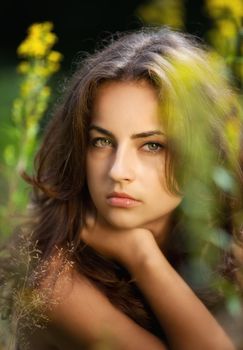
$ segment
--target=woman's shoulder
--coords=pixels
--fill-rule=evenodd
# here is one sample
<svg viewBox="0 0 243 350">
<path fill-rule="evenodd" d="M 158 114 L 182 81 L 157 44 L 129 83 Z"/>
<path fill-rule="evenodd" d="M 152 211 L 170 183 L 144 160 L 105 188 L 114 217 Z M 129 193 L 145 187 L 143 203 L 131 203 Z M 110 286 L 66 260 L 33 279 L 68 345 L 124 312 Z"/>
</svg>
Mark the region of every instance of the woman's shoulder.
<svg viewBox="0 0 243 350">
<path fill-rule="evenodd" d="M 31 332 L 28 331 L 29 327 L 26 327 L 24 336 L 26 344 L 29 344 L 30 348 L 45 350 L 58 349 L 76 349 L 85 348 L 85 344 L 93 341 L 91 332 L 89 332 L 89 328 L 91 329 L 95 326 L 91 323 L 96 319 L 92 315 L 93 304 L 97 301 L 99 303 L 105 300 L 99 300 L 100 293 L 96 293 L 96 289 L 89 280 L 74 269 L 70 268 L 58 273 L 53 271 L 46 276 L 42 281 L 38 291 L 34 292 L 40 295 L 43 300 L 34 312 L 42 316 L 37 324 L 33 322 Z"/>
<path fill-rule="evenodd" d="M 50 276 L 44 280 L 41 286 L 42 292 L 46 289 L 48 290 L 48 300 L 46 300 L 45 310 L 48 320 L 46 327 L 42 330 L 36 329 L 32 334 L 31 342 L 35 343 L 46 341 L 46 345 L 42 349 L 50 350 L 52 345 L 59 350 L 87 348 L 94 346 L 100 343 L 105 344 L 107 348 L 114 348 L 115 345 L 124 350 L 135 349 L 144 350 L 152 347 L 154 349 L 166 349 L 161 341 L 136 323 L 126 315 L 115 307 L 105 295 L 85 276 L 73 266 L 63 270 L 57 277 L 50 294 L 49 282 Z"/>
</svg>

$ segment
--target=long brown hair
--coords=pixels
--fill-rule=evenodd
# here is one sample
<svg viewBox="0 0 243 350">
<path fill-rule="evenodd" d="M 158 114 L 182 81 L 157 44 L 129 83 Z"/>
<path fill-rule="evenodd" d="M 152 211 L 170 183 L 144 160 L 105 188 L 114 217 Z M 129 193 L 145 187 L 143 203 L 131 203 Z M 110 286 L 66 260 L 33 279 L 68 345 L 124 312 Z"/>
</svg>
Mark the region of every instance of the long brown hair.
<svg viewBox="0 0 243 350">
<path fill-rule="evenodd" d="M 176 213 L 169 258 L 176 268 L 185 271 L 185 263 L 193 243 L 197 245 L 197 252 L 206 246 L 199 243 L 196 224 L 212 232 L 213 225 L 231 240 L 233 230 L 237 238 L 239 219 L 235 220 L 234 211 L 241 219 L 242 201 L 240 193 L 242 186 L 242 174 L 239 160 L 240 150 L 231 151 L 225 128 L 231 121 L 238 120 L 238 107 L 230 90 L 221 64 L 215 64 L 208 51 L 192 37 L 165 28 L 139 30 L 133 33 L 121 34 L 111 39 L 108 45 L 82 60 L 67 88 L 63 99 L 56 109 L 46 129 L 42 144 L 35 159 L 35 172 L 33 176 L 25 175 L 25 179 L 33 186 L 32 203 L 31 239 L 38 244 L 44 262 L 55 252 L 56 247 L 72 247 L 70 258 L 74 260 L 78 269 L 97 285 L 115 305 L 144 327 L 151 330 L 156 323 L 148 306 L 126 270 L 115 262 L 107 259 L 83 244 L 80 238 L 80 231 L 84 224 L 86 210 L 92 204 L 87 186 L 85 164 L 88 129 L 92 104 L 96 91 L 103 82 L 112 81 L 132 81 L 147 80 L 158 92 L 158 96 L 161 102 L 161 112 L 169 140 L 166 174 L 168 186 L 171 191 L 184 193 L 183 204 Z M 219 205 L 212 215 L 208 206 L 201 214 L 195 213 L 189 205 L 193 202 L 196 209 L 205 202 Z M 219 172 L 233 178 L 233 190 L 220 187 Z M 233 271 L 232 256 L 228 251 L 228 259 L 224 255 L 221 271 Z M 211 177 L 214 163 L 218 166 L 216 175 Z M 203 146 L 214 151 L 203 154 Z M 229 244 L 221 247 L 221 253 L 228 250 Z M 188 244 L 189 239 L 185 231 L 189 232 L 193 240 Z M 185 221 L 192 221 L 192 226 L 185 225 Z"/>
</svg>

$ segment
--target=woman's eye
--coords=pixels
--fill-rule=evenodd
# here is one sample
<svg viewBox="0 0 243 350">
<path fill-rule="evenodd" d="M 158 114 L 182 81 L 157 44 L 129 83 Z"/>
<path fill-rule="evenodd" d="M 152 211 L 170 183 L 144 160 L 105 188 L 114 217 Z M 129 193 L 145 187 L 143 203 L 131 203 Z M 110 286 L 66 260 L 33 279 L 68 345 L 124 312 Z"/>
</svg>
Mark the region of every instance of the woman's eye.
<svg viewBox="0 0 243 350">
<path fill-rule="evenodd" d="M 106 138 L 94 138 L 91 142 L 92 146 L 100 148 L 109 147 L 113 146 L 112 145 L 112 144 L 111 140 L 110 140 Z"/>
<path fill-rule="evenodd" d="M 157 152 L 161 150 L 164 146 L 162 144 L 154 142 L 148 142 L 150 143 L 146 143 L 143 147 L 146 151 L 155 152 Z"/>
</svg>

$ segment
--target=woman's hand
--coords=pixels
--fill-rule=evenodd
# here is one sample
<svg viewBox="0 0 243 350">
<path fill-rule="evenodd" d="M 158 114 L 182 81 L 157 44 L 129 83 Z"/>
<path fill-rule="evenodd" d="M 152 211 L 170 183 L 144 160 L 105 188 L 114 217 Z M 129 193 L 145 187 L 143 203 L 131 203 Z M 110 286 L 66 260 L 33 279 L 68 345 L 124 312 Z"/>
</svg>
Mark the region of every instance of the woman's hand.
<svg viewBox="0 0 243 350">
<path fill-rule="evenodd" d="M 81 238 L 85 243 L 102 254 L 117 261 L 123 265 L 129 270 L 132 270 L 138 266 L 154 253 L 155 250 L 160 250 L 151 231 L 142 228 L 122 229 L 116 229 L 99 217 L 95 217 L 90 214 L 86 218 L 86 224 L 81 232 Z"/>
<path fill-rule="evenodd" d="M 229 338 L 221 327 L 187 284 L 170 264 L 160 250 L 151 231 L 142 228 L 128 229 L 115 229 L 101 219 L 101 218 L 87 217 L 87 223 L 81 233 L 81 237 L 85 242 L 96 250 L 110 258 L 115 259 L 125 266 L 135 279 L 138 286 L 150 305 L 167 337 L 170 347 L 176 350 L 201 349 L 220 350 L 222 349 L 233 350 L 234 346 Z M 210 334 L 214 334 L 213 338 Z"/>
</svg>

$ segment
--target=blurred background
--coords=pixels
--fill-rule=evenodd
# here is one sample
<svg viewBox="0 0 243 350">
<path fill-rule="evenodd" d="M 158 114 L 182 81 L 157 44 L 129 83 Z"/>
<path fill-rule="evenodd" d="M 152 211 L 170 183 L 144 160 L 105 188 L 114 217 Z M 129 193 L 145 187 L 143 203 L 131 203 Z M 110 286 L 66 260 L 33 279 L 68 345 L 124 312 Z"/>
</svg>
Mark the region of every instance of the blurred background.
<svg viewBox="0 0 243 350">
<path fill-rule="evenodd" d="M 107 32 L 123 31 L 140 27 L 146 18 L 145 12 L 147 12 L 147 18 L 152 7 L 157 13 L 157 23 L 161 22 L 159 17 L 164 16 L 165 22 L 179 22 L 175 17 L 183 16 L 186 30 L 201 36 L 207 31 L 210 25 L 209 17 L 204 9 L 204 0 L 170 1 L 166 0 L 162 1 L 132 0 L 80 0 L 82 1 L 72 0 L 60 2 L 55 0 L 51 1 L 36 1 L 24 0 L 19 2 L 11 0 L 2 2 L 1 7 L 0 19 L 1 51 L 1 64 L 12 63 L 16 61 L 16 47 L 25 36 L 27 27 L 33 22 L 52 21 L 59 39 L 57 47 L 65 56 L 65 65 L 69 65 L 68 60 L 74 56 L 77 51 L 82 50 L 92 51 L 95 45 L 95 42 Z M 159 14 L 159 7 L 164 13 Z M 178 13 L 180 9 L 186 13 Z M 167 15 L 163 7 L 163 6 L 167 9 Z M 155 21 L 155 15 L 154 17 L 150 22 Z M 168 11 L 171 6 L 172 12 Z M 144 10 L 147 5 L 147 11 Z M 169 19 L 169 15 L 173 17 Z"/>
<path fill-rule="evenodd" d="M 17 59 L 16 48 L 25 37 L 28 26 L 35 22 L 51 21 L 54 25 L 55 31 L 59 39 L 56 47 L 64 56 L 62 63 L 62 70 L 66 70 L 70 68 L 71 62 L 79 51 L 85 51 L 92 52 L 98 40 L 103 38 L 109 33 L 139 28 L 142 24 L 149 23 L 168 23 L 178 27 L 182 27 L 182 21 L 186 30 L 203 38 L 211 25 L 210 21 L 210 17 L 205 9 L 205 1 L 201 0 L 181 0 L 177 1 L 169 0 L 159 0 L 155 1 L 139 0 L 90 0 L 48 1 L 44 0 L 40 1 L 32 1 L 28 0 L 18 1 L 2 1 L 0 15 L 0 48 L 1 52 L 0 59 L 0 112 L 1 120 L 7 113 L 9 104 L 17 92 L 16 72 L 15 67 L 17 63 Z"/>
</svg>

